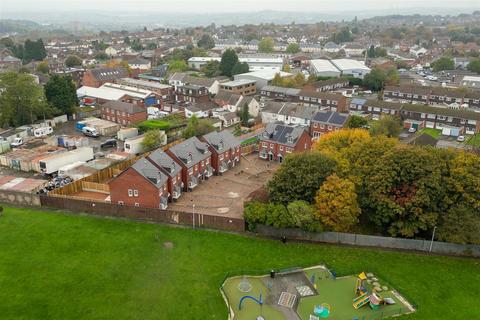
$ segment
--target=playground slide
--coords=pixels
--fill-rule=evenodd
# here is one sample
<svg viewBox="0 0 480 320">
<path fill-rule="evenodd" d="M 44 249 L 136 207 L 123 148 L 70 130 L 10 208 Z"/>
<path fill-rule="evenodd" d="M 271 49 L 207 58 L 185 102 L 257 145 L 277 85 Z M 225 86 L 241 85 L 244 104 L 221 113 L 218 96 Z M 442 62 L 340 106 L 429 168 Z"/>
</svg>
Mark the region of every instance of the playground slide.
<svg viewBox="0 0 480 320">
<path fill-rule="evenodd" d="M 369 294 L 365 293 L 364 294 L 358 297 L 353 300 L 353 307 L 356 309 L 358 309 L 362 307 L 367 304 L 370 300 Z"/>
</svg>

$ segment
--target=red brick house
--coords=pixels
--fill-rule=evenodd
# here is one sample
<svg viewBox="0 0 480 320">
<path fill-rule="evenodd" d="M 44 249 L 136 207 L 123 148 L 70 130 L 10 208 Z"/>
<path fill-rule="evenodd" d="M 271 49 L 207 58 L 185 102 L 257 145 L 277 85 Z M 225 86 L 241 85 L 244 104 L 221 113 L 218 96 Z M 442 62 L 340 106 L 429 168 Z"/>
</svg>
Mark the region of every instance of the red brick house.
<svg viewBox="0 0 480 320">
<path fill-rule="evenodd" d="M 98 88 L 104 84 L 109 82 L 113 82 L 118 79 L 122 78 L 129 77 L 128 71 L 124 68 L 118 67 L 120 68 L 99 68 L 88 70 L 84 73 L 82 83 L 83 86 L 94 87 Z"/>
<path fill-rule="evenodd" d="M 197 186 L 200 181 L 207 179 L 213 175 L 213 170 L 211 164 L 211 154 L 206 143 L 202 142 L 197 137 L 192 137 L 168 149 L 166 153 L 175 160 L 182 166 L 182 180 L 185 191 L 191 190 Z"/>
<path fill-rule="evenodd" d="M 259 138 L 259 157 L 266 160 L 282 162 L 289 153 L 300 152 L 311 149 L 312 140 L 306 128 L 299 126 L 294 126 L 277 123 L 269 123 Z"/>
<path fill-rule="evenodd" d="M 113 204 L 152 208 L 157 208 L 166 209 L 168 205 L 168 177 L 148 160 L 143 157 L 131 166 L 109 181 L 111 203 Z"/>
<path fill-rule="evenodd" d="M 102 106 L 101 110 L 102 118 L 106 120 L 112 121 L 122 125 L 129 125 L 137 123 L 146 120 L 148 117 L 147 110 L 140 106 L 136 105 L 132 103 L 111 100 L 107 102 Z"/>
<path fill-rule="evenodd" d="M 349 115 L 332 111 L 318 111 L 314 116 L 311 121 L 310 128 L 310 134 L 313 139 L 317 139 L 322 135 L 330 132 L 339 130 L 345 126 L 348 120 Z"/>
<path fill-rule="evenodd" d="M 147 159 L 168 177 L 167 185 L 170 201 L 176 200 L 181 196 L 182 190 L 184 186 L 182 179 L 182 166 L 174 160 L 166 153 L 161 149 L 157 149 L 150 154 Z"/>
<path fill-rule="evenodd" d="M 208 144 L 209 149 L 212 154 L 211 159 L 213 169 L 215 174 L 218 175 L 223 173 L 239 164 L 241 156 L 240 147 L 240 142 L 230 132 L 224 131 L 219 132 L 215 131 L 199 138 Z"/>
</svg>

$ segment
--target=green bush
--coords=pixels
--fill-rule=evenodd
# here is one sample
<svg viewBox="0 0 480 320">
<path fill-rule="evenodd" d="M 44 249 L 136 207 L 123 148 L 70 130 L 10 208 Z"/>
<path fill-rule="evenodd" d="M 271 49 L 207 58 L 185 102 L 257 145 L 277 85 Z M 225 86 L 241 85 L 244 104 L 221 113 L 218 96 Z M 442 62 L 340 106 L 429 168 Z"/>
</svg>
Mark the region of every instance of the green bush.
<svg viewBox="0 0 480 320">
<path fill-rule="evenodd" d="M 146 131 L 155 129 L 160 130 L 167 130 L 171 127 L 170 122 L 162 120 L 147 120 L 138 124 L 138 128 L 142 131 Z"/>
</svg>

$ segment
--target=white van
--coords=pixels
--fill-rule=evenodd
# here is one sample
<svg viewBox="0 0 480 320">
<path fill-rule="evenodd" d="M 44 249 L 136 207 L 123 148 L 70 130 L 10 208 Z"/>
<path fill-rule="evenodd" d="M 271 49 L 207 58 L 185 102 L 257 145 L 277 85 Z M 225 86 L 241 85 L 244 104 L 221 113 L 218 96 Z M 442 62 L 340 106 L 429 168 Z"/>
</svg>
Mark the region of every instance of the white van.
<svg viewBox="0 0 480 320">
<path fill-rule="evenodd" d="M 98 131 L 94 128 L 85 126 L 85 127 L 82 128 L 82 133 L 86 136 L 91 137 L 95 137 L 93 138 L 99 137 L 99 135 Z"/>
</svg>

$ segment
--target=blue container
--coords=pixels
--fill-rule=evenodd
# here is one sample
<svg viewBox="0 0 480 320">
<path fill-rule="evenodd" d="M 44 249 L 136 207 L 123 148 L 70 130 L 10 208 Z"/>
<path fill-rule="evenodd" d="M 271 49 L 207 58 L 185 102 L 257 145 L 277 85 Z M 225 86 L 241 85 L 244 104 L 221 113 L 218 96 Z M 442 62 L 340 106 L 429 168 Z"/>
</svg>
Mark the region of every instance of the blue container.
<svg viewBox="0 0 480 320">
<path fill-rule="evenodd" d="M 77 122 L 76 125 L 76 129 L 80 131 L 82 131 L 82 130 L 86 125 L 86 124 L 81 122 Z"/>
<path fill-rule="evenodd" d="M 58 137 L 58 146 L 63 147 L 65 147 L 64 137 L 60 137 L 62 136 Z"/>
<path fill-rule="evenodd" d="M 147 97 L 145 100 L 145 105 L 148 106 L 154 105 L 156 102 L 155 96 L 150 96 L 152 97 Z"/>
</svg>

